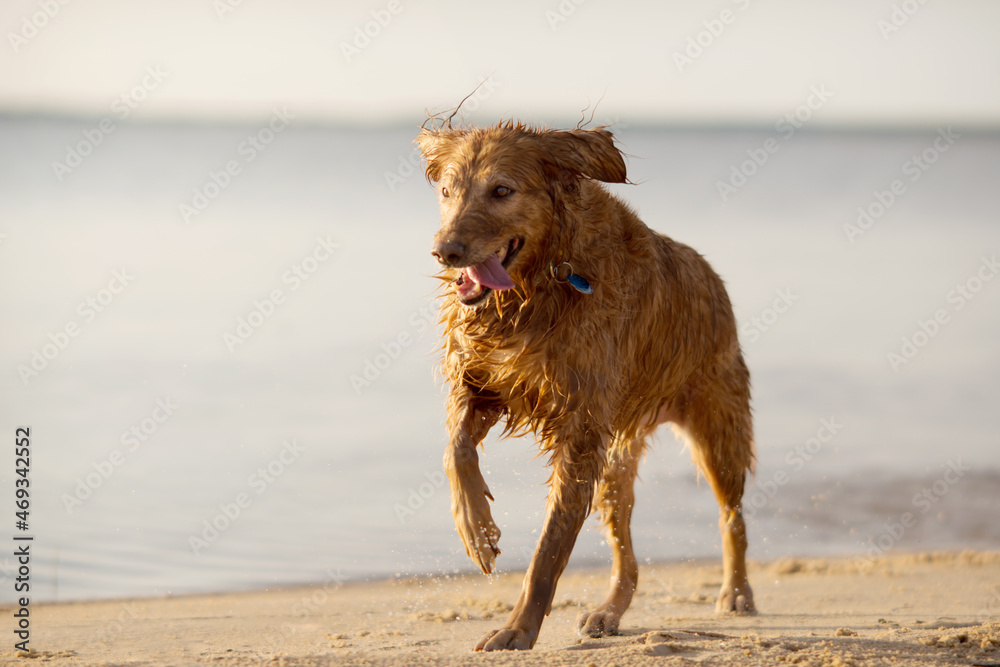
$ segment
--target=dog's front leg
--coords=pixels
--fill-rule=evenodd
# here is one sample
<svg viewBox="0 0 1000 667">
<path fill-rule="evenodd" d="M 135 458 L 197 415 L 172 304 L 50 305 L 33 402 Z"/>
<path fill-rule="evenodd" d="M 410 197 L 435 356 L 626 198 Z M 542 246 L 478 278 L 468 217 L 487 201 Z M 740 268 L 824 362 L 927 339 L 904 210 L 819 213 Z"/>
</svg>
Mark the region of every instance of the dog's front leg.
<svg viewBox="0 0 1000 667">
<path fill-rule="evenodd" d="M 477 447 L 489 430 L 496 422 L 500 414 L 499 409 L 469 387 L 462 386 L 453 391 L 449 399 L 448 410 L 449 441 L 444 454 L 444 467 L 449 480 L 451 495 L 451 507 L 457 530 L 465 546 L 467 553 L 480 567 L 485 574 L 492 573 L 495 560 L 500 552 L 498 545 L 500 530 L 493 521 L 488 500 L 494 500 L 480 471 Z"/>
<path fill-rule="evenodd" d="M 554 451 L 552 480 L 549 494 L 547 514 L 541 537 L 526 574 L 519 597 L 505 626 L 484 636 L 476 646 L 476 650 L 529 649 L 533 647 L 545 616 L 549 613 L 558 580 L 567 563 L 579 532 L 590 512 L 596 482 L 600 477 L 605 455 L 606 439 L 596 433 L 590 432 L 569 442 L 557 442 Z"/>
</svg>

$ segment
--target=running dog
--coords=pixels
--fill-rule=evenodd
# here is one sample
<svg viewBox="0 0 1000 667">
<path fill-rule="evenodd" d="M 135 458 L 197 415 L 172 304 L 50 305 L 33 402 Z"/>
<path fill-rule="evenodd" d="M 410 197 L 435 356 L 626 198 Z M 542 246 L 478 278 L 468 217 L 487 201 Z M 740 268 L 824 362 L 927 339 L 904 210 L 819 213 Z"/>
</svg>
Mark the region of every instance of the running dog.
<svg viewBox="0 0 1000 667">
<path fill-rule="evenodd" d="M 552 466 L 546 520 L 519 597 L 505 626 L 482 637 L 475 650 L 529 649 L 533 646 L 581 527 L 593 508 L 600 512 L 613 549 L 612 586 L 606 601 L 579 617 L 580 633 L 593 637 L 615 634 L 637 586 L 638 568 L 630 538 L 633 486 L 639 461 L 655 428 L 668 421 L 688 445 L 719 502 L 724 575 L 716 608 L 719 613 L 753 614 L 755 609 L 745 563 L 746 537 L 741 505 L 745 481 L 754 464 L 749 373 L 742 356 L 732 307 L 722 280 L 696 251 L 648 228 L 630 208 L 600 183 L 627 183 L 625 162 L 608 129 L 539 130 L 512 121 L 491 127 L 452 128 L 449 124 L 422 130 L 416 141 L 426 161 L 426 177 L 438 190 L 442 220 L 431 251 L 442 268 L 443 370 L 449 386 L 445 467 L 450 483 L 452 514 L 468 554 L 486 574 L 493 571 L 500 532 L 490 513 L 492 496 L 480 469 L 477 449 L 491 427 L 502 421 L 505 435 L 534 434 Z"/>
</svg>

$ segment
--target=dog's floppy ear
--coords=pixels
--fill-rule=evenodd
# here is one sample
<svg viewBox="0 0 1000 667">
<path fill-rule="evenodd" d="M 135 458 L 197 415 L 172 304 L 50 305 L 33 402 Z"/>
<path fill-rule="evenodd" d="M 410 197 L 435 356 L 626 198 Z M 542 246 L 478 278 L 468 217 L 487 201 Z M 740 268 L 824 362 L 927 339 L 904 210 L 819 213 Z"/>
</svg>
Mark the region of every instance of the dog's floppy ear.
<svg viewBox="0 0 1000 667">
<path fill-rule="evenodd" d="M 453 149 L 456 140 L 463 131 L 457 130 L 435 130 L 423 129 L 416 138 L 416 142 L 427 164 L 425 174 L 428 181 L 433 182 L 439 181 L 443 170 Z"/>
<path fill-rule="evenodd" d="M 550 162 L 561 168 L 582 176 L 609 183 L 626 183 L 626 166 L 621 152 L 615 147 L 612 133 L 602 127 L 591 129 L 579 129 L 549 132 L 541 136 L 542 144 Z"/>
</svg>

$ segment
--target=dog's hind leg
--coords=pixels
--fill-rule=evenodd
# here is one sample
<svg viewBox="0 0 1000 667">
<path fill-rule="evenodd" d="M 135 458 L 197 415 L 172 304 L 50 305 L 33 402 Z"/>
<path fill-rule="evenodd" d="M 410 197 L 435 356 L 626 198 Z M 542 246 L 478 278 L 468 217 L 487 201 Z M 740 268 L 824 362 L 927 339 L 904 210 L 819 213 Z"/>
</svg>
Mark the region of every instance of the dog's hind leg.
<svg viewBox="0 0 1000 667">
<path fill-rule="evenodd" d="M 749 376 L 742 360 L 738 357 L 732 368 L 693 390 L 689 396 L 682 420 L 674 426 L 676 431 L 687 439 L 694 459 L 710 484 L 720 507 L 720 528 L 723 556 L 723 581 L 716 607 L 717 613 L 755 614 L 756 610 L 747 574 L 745 555 L 747 545 L 746 530 L 741 508 L 746 479 L 753 466 L 754 454 L 752 423 L 749 402 Z"/>
<path fill-rule="evenodd" d="M 637 440 L 630 443 L 624 443 L 612 447 L 595 498 L 594 508 L 600 510 L 603 522 L 608 529 L 608 541 L 613 550 L 611 589 L 606 600 L 591 612 L 582 612 L 577 619 L 578 629 L 581 635 L 596 637 L 617 634 L 621 617 L 629 606 L 636 588 L 638 579 L 638 567 L 632 546 L 630 531 L 630 523 L 634 499 L 634 482 L 644 446 L 643 442 Z"/>
</svg>

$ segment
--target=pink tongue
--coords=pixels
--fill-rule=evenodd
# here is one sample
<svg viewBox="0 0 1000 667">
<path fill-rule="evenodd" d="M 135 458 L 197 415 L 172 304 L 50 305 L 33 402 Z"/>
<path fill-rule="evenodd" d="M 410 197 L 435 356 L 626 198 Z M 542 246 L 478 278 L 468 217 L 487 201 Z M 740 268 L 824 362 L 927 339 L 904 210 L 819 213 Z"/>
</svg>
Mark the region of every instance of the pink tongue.
<svg viewBox="0 0 1000 667">
<path fill-rule="evenodd" d="M 496 255 L 491 255 L 489 259 L 479 264 L 472 266 L 466 268 L 467 275 L 476 282 L 496 290 L 500 290 L 511 289 L 515 287 L 514 283 Z"/>
</svg>

